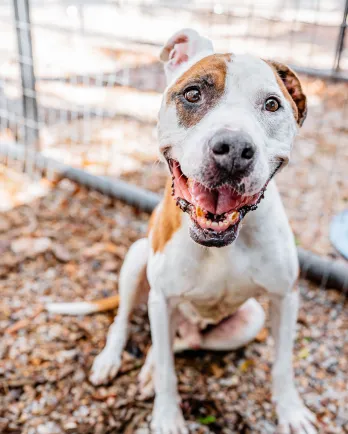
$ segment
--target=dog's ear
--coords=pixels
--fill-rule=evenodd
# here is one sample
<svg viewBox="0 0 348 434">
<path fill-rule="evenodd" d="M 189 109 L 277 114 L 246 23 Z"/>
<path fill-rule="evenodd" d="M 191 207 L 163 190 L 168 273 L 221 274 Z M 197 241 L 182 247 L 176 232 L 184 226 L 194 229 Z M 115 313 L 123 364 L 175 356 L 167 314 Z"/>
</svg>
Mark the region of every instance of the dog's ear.
<svg viewBox="0 0 348 434">
<path fill-rule="evenodd" d="M 194 58 L 198 61 L 202 58 L 211 54 L 214 52 L 212 42 L 208 39 L 201 36 L 193 29 L 183 29 L 176 33 L 167 41 L 160 54 L 161 61 L 165 63 L 165 72 L 167 77 L 167 81 L 171 81 L 176 76 L 183 71 L 186 65 Z"/>
<path fill-rule="evenodd" d="M 283 93 L 284 89 L 290 97 L 293 102 L 294 115 L 299 126 L 301 127 L 303 123 L 306 118 L 307 112 L 307 106 L 306 97 L 303 92 L 301 84 L 299 79 L 295 73 L 288 66 L 278 62 L 268 60 L 267 63 L 269 63 L 283 84 Z"/>
</svg>

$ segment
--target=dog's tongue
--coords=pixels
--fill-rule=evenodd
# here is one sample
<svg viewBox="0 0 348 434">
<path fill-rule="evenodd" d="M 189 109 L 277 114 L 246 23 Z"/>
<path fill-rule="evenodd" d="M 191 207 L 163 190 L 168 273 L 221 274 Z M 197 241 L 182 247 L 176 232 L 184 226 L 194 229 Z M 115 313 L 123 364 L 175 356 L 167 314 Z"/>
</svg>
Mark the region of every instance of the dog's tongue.
<svg viewBox="0 0 348 434">
<path fill-rule="evenodd" d="M 231 186 L 223 186 L 217 189 L 208 189 L 198 182 L 191 179 L 187 180 L 182 174 L 178 164 L 175 162 L 173 169 L 175 193 L 176 197 L 180 197 L 197 206 L 198 205 L 203 209 L 212 213 L 219 215 L 232 210 L 237 210 L 247 204 L 255 203 L 258 197 L 258 194 L 251 196 L 245 196 L 238 194 Z"/>
<path fill-rule="evenodd" d="M 194 203 L 204 209 L 214 214 L 219 215 L 233 210 L 237 210 L 249 202 L 248 201 L 254 199 L 251 197 L 239 195 L 235 190 L 228 186 L 224 186 L 217 189 L 211 190 L 208 189 L 201 184 L 195 181 L 190 181 L 188 189 Z"/>
</svg>

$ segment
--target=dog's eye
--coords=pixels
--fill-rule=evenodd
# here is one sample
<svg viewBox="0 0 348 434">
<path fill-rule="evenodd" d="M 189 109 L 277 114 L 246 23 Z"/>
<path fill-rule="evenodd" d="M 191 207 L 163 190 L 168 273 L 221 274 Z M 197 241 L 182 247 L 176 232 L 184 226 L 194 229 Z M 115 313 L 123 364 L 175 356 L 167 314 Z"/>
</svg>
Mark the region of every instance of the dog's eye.
<svg viewBox="0 0 348 434">
<path fill-rule="evenodd" d="M 200 101 L 201 99 L 201 93 L 198 87 L 189 87 L 191 88 L 187 88 L 184 92 L 184 96 L 187 101 L 191 103 L 196 103 Z"/>
<path fill-rule="evenodd" d="M 278 100 L 276 98 L 272 97 L 270 98 L 269 98 L 265 101 L 264 106 L 265 110 L 272 112 L 274 112 L 278 110 L 280 106 L 280 104 Z"/>
</svg>

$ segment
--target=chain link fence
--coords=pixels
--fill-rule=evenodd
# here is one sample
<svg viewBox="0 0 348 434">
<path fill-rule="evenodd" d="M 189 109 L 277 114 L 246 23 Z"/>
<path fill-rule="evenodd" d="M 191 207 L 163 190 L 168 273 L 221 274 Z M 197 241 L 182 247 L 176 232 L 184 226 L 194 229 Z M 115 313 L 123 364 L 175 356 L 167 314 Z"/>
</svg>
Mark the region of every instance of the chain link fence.
<svg viewBox="0 0 348 434">
<path fill-rule="evenodd" d="M 283 0 L 203 2 L 195 0 L 186 2 L 160 1 L 24 0 L 2 1 L 0 8 L 0 159 L 5 166 L 27 174 L 38 182 L 43 178 L 66 177 L 150 211 L 157 202 L 166 175 L 163 167 L 157 163 L 156 118 L 165 81 L 158 55 L 160 47 L 169 36 L 182 27 L 193 27 L 213 40 L 217 51 L 248 52 L 264 58 L 275 58 L 291 65 L 301 76 L 309 102 L 309 115 L 296 143 L 290 166 L 278 176 L 278 181 L 298 245 L 323 256 L 339 258 L 329 241 L 329 225 L 333 216 L 347 207 L 348 199 L 347 169 L 348 165 L 348 59 L 345 38 L 347 23 L 348 2 L 343 0 Z"/>
</svg>

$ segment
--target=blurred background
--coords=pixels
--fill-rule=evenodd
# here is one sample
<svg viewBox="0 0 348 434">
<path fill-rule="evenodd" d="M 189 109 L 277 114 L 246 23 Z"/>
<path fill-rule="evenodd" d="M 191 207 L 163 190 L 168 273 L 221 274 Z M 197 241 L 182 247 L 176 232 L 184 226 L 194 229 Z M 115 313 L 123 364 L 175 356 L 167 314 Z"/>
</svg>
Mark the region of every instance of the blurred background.
<svg viewBox="0 0 348 434">
<path fill-rule="evenodd" d="M 95 299 L 113 294 L 117 290 L 118 272 L 127 248 L 135 240 L 146 233 L 149 205 L 156 202 L 156 196 L 148 194 L 146 202 L 134 185 L 159 194 L 163 191 L 166 169 L 157 160 L 156 118 L 165 84 L 162 66 L 158 59 L 160 47 L 179 28 L 192 27 L 212 39 L 217 52 L 250 53 L 262 58 L 274 58 L 288 64 L 298 72 L 308 98 L 308 116 L 296 141 L 289 166 L 276 177 L 299 248 L 346 267 L 348 236 L 348 220 L 344 211 L 348 208 L 348 51 L 346 32 L 348 5 L 346 0 L 177 1 L 105 0 L 1 0 L 0 11 L 0 280 L 1 290 L 0 329 L 4 334 L 0 349 L 0 432 L 36 433 L 87 432 L 144 433 L 152 402 L 136 401 L 135 377 L 150 342 L 146 314 L 141 308 L 133 321 L 133 336 L 125 354 L 124 374 L 114 384 L 99 389 L 91 386 L 86 378 L 92 359 L 102 347 L 112 313 L 77 319 L 50 316 L 41 309 L 44 302 L 55 300 Z M 263 336 L 246 350 L 221 357 L 211 354 L 185 356 L 178 359 L 184 410 L 194 432 L 232 433 L 273 432 L 275 422 L 268 390 L 264 390 L 270 371 L 269 338 L 266 328 Z M 300 280 L 304 303 L 300 319 L 296 364 L 301 390 L 320 419 L 324 433 L 347 432 L 347 324 L 346 296 L 348 281 L 338 291 L 328 288 L 326 273 L 317 285 Z M 133 208 L 118 199 L 120 192 L 132 205 L 144 200 L 148 205 Z"/>
</svg>

